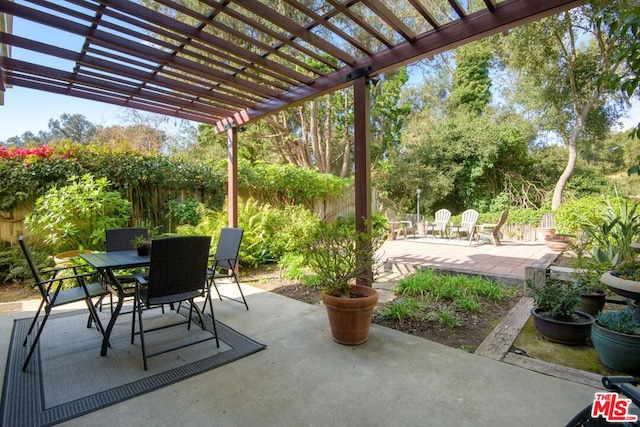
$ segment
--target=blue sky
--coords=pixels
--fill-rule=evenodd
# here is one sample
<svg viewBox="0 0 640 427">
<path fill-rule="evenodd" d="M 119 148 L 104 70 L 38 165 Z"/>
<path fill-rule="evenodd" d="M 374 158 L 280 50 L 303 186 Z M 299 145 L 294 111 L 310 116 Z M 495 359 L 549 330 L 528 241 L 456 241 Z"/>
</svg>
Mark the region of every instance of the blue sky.
<svg viewBox="0 0 640 427">
<path fill-rule="evenodd" d="M 58 119 L 63 113 L 74 114 L 81 114 L 95 125 L 113 125 L 123 121 L 118 118 L 124 116 L 125 109 L 121 107 L 78 98 L 28 89 L 15 87 L 5 92 L 4 101 L 4 106 L 0 106 L 0 141 L 4 141 L 13 136 L 20 136 L 25 132 L 30 131 L 36 134 L 40 131 L 48 131 L 48 123 L 50 119 Z"/>
<path fill-rule="evenodd" d="M 123 122 L 123 118 L 126 114 L 126 108 L 78 98 L 17 87 L 6 90 L 4 106 L 0 106 L 0 142 L 14 136 L 20 136 L 25 132 L 30 131 L 36 134 L 40 131 L 48 131 L 48 123 L 50 119 L 58 119 L 63 113 L 74 114 L 81 114 L 94 124 L 106 126 L 118 124 Z M 626 129 L 636 125 L 640 122 L 640 102 L 635 102 L 629 113 L 629 117 L 624 119 L 621 129 Z"/>
<path fill-rule="evenodd" d="M 30 131 L 36 134 L 40 131 L 48 131 L 48 123 L 50 119 L 58 119 L 63 113 L 74 114 L 81 114 L 93 124 L 105 126 L 122 124 L 126 111 L 123 107 L 67 96 L 18 87 L 7 89 L 4 95 L 4 105 L 0 107 L 0 142 L 14 136 L 20 136 L 25 132 Z M 84 39 L 38 24 L 29 22 L 19 18 L 15 18 L 13 24 L 13 34 L 18 35 L 28 36 L 48 40 L 55 40 L 56 46 L 72 49 L 76 49 L 83 43 Z M 56 66 L 62 66 L 70 72 L 73 68 L 73 62 L 14 48 L 12 52 L 12 57 L 46 65 L 57 62 Z M 628 118 L 623 120 L 622 130 L 636 125 L 640 120 L 640 102 L 635 102 Z M 42 36 L 38 37 L 39 32 Z"/>
</svg>

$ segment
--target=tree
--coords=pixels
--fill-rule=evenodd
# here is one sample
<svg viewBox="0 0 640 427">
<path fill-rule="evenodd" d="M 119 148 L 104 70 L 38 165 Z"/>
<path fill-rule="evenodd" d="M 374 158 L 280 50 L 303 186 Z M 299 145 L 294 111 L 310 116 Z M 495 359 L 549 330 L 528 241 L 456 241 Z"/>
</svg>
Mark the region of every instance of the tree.
<svg viewBox="0 0 640 427">
<path fill-rule="evenodd" d="M 63 113 L 58 120 L 50 119 L 48 125 L 50 133 L 49 134 L 49 140 L 50 142 L 68 139 L 71 141 L 87 145 L 94 138 L 96 130 L 96 126 L 80 114 L 73 114 Z"/>
<path fill-rule="evenodd" d="M 316 98 L 301 105 L 277 113 L 267 117 L 257 123 L 250 124 L 242 134 L 239 146 L 239 156 L 252 162 L 265 161 L 269 163 L 283 163 L 314 169 L 322 173 L 330 173 L 343 178 L 351 175 L 353 162 L 353 90 L 349 87 L 330 94 Z M 407 104 L 402 102 L 402 88 L 408 79 L 407 70 L 401 69 L 381 77 L 378 84 L 372 88 L 372 106 L 371 110 L 372 132 L 372 155 L 373 161 L 387 158 L 400 149 L 400 134 L 410 110 Z M 215 135 L 210 125 L 201 125 L 197 139 L 200 146 L 213 144 L 226 147 L 226 134 Z"/>
<path fill-rule="evenodd" d="M 451 111 L 464 108 L 475 114 L 481 114 L 489 103 L 491 99 L 490 86 L 491 88 L 491 80 L 489 75 L 490 61 L 493 56 L 486 39 L 481 41 L 466 45 L 457 49 L 455 53 L 456 68 L 453 75 L 452 88 L 447 103 Z"/>
<path fill-rule="evenodd" d="M 536 117 L 541 130 L 554 132 L 561 138 L 567 148 L 568 155 L 566 165 L 555 186 L 552 201 L 552 209 L 556 209 L 562 202 L 563 191 L 576 166 L 579 143 L 604 137 L 618 118 L 626 100 L 602 81 L 600 76 L 617 74 L 623 71 L 626 58 L 615 54 L 619 40 L 609 35 L 606 21 L 599 18 L 605 10 L 598 1 L 592 4 L 553 16 L 539 22 L 523 26 L 514 30 L 504 39 L 499 52 L 506 66 L 515 73 L 516 82 L 510 94 L 513 99 Z M 607 10 L 617 10 L 621 14 L 629 13 L 632 4 L 626 0 L 607 1 Z"/>
<path fill-rule="evenodd" d="M 534 134 L 532 126 L 520 117 L 510 114 L 486 113 L 481 116 L 467 110 L 458 111 L 445 119 L 432 119 L 428 110 L 423 110 L 411 119 L 403 140 L 406 149 L 390 167 L 387 180 L 381 184 L 382 189 L 388 191 L 390 198 L 405 208 L 414 204 L 416 188 L 422 188 L 421 211 L 428 212 L 443 207 L 455 212 L 472 207 L 484 207 L 504 190 L 507 178 L 516 176 L 527 165 L 527 147 Z"/>
<path fill-rule="evenodd" d="M 162 148 L 167 135 L 162 130 L 154 129 L 145 125 L 139 124 L 131 126 L 110 126 L 100 129 L 96 132 L 95 139 L 100 144 L 114 147 L 119 146 L 127 146 L 141 152 L 157 152 Z"/>
</svg>

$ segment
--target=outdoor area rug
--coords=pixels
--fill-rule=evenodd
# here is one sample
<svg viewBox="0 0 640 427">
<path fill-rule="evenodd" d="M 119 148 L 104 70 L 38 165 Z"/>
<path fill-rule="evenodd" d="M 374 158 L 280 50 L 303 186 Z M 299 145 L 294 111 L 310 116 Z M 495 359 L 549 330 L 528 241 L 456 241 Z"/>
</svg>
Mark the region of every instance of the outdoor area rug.
<svg viewBox="0 0 640 427">
<path fill-rule="evenodd" d="M 106 357 L 100 357 L 101 335 L 95 328 L 86 328 L 87 310 L 51 315 L 43 332 L 40 341 L 26 372 L 21 370 L 28 348 L 21 345 L 32 319 L 15 319 L 9 350 L 0 410 L 0 425 L 16 427 L 53 425 L 160 388 L 229 363 L 261 350 L 267 347 L 217 321 L 216 325 L 221 347 L 216 347 L 214 339 L 148 358 L 148 371 L 144 371 L 139 336 L 136 336 L 135 345 L 130 344 L 131 313 L 120 315 L 111 335 L 111 346 Z M 147 352 L 200 340 L 211 333 L 193 325 L 187 332 L 186 324 L 144 334 Z M 145 329 L 185 320 L 188 310 L 183 303 L 180 314 L 165 308 L 165 316 L 159 309 L 147 310 L 144 314 Z M 100 315 L 104 325 L 108 323 L 108 309 Z M 206 329 L 212 329 L 211 316 L 205 316 Z"/>
</svg>

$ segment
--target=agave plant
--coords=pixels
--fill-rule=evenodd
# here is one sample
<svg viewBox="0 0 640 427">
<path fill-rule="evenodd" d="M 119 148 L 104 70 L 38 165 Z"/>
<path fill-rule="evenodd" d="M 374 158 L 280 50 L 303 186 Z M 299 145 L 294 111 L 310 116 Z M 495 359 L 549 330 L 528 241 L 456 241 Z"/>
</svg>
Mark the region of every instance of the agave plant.
<svg viewBox="0 0 640 427">
<path fill-rule="evenodd" d="M 635 260 L 636 254 L 630 246 L 640 237 L 640 214 L 637 203 L 622 198 L 615 206 L 608 199 L 606 209 L 598 221 L 591 220 L 582 215 L 580 225 L 584 231 L 587 247 L 591 248 L 591 252 L 594 259 L 601 263 L 606 263 L 612 268 L 625 264 L 629 264 Z"/>
</svg>

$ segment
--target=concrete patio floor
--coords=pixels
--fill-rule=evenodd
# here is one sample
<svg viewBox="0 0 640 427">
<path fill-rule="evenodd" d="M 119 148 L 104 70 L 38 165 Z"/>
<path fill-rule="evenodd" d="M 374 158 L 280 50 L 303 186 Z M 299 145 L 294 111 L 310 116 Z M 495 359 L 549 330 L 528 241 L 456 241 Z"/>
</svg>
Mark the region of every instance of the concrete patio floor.
<svg viewBox="0 0 640 427">
<path fill-rule="evenodd" d="M 594 399 L 595 388 L 545 375 L 445 346 L 373 324 L 368 342 L 354 348 L 332 342 L 324 307 L 304 303 L 243 284 L 251 310 L 227 300 L 214 302 L 217 319 L 256 340 L 268 345 L 267 349 L 232 363 L 175 384 L 60 424 L 70 426 L 144 425 L 219 426 L 447 426 L 562 426 Z M 387 242 L 383 248 L 387 257 L 409 260 L 416 264 L 434 263 L 474 269 L 504 270 L 515 277 L 528 264 L 547 253 L 545 245 L 507 243 L 502 247 L 484 246 L 467 248 L 429 244 L 408 239 Z M 0 306 L 0 363 L 4 370 L 13 319 L 32 316 L 36 304 L 29 302 Z"/>
</svg>

